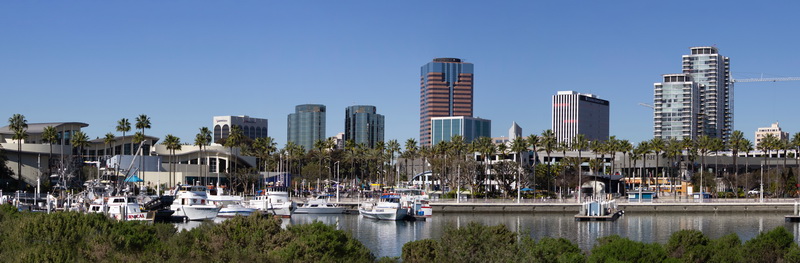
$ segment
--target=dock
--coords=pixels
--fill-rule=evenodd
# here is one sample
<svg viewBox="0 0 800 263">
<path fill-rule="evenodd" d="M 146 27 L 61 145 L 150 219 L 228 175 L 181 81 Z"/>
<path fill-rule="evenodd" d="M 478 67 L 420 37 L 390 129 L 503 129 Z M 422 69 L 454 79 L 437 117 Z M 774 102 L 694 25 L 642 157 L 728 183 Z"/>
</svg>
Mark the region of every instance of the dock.
<svg viewBox="0 0 800 263">
<path fill-rule="evenodd" d="M 614 221 L 618 219 L 623 213 L 623 211 L 616 211 L 618 212 L 608 215 L 593 216 L 581 215 L 575 215 L 575 221 Z"/>
</svg>

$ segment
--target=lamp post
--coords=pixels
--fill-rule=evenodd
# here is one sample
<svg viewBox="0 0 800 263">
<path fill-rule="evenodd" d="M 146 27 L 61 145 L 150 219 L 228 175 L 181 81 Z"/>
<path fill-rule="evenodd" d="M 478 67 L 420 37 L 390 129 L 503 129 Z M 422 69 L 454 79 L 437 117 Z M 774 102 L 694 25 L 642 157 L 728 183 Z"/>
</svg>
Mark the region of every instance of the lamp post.
<svg viewBox="0 0 800 263">
<path fill-rule="evenodd" d="M 763 195 L 763 179 L 764 167 L 764 163 L 762 160 L 760 167 L 761 165 L 760 180 L 760 184 L 759 199 L 762 204 L 764 202 Z"/>
<path fill-rule="evenodd" d="M 336 167 L 337 182 L 336 185 L 336 202 L 339 202 L 339 188 L 341 184 L 339 174 L 339 162 L 341 161 L 337 161 L 334 163 Z"/>
</svg>

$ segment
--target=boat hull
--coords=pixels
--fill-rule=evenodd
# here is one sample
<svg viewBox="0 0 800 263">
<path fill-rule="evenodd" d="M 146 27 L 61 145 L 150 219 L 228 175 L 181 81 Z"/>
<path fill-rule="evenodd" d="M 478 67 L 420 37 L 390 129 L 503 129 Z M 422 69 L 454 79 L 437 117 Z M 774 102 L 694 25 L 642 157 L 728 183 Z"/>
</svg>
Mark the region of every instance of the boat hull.
<svg viewBox="0 0 800 263">
<path fill-rule="evenodd" d="M 191 206 L 184 205 L 172 206 L 172 209 L 175 211 L 173 216 L 184 217 L 192 221 L 211 219 L 216 218 L 220 208 L 215 206 L 205 205 L 195 205 Z"/>
<path fill-rule="evenodd" d="M 228 207 L 226 208 L 221 208 L 217 215 L 217 217 L 226 217 L 245 216 L 249 216 L 256 211 L 257 211 L 257 209 L 241 207 Z"/>
<path fill-rule="evenodd" d="M 407 209 L 400 208 L 390 209 L 385 208 L 369 209 L 362 209 L 364 208 L 360 209 L 359 208 L 359 212 L 363 217 L 381 220 L 393 220 L 391 221 L 404 220 L 407 216 Z"/>
<path fill-rule="evenodd" d="M 341 214 L 343 213 L 345 208 L 341 207 L 298 207 L 295 211 L 294 213 L 299 214 Z"/>
</svg>

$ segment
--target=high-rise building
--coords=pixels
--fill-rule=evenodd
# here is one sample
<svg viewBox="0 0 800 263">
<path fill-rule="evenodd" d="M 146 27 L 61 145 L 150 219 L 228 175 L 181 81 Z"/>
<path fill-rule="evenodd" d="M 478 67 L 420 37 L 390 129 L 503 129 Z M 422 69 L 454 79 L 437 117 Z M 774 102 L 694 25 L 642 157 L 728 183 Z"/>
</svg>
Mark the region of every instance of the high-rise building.
<svg viewBox="0 0 800 263">
<path fill-rule="evenodd" d="M 783 141 L 789 140 L 789 133 L 784 131 L 779 127 L 779 123 L 775 123 L 771 124 L 771 127 L 764 127 L 758 128 L 755 134 L 755 148 L 757 148 L 759 144 L 766 135 L 770 134 L 774 135 L 776 139 Z"/>
<path fill-rule="evenodd" d="M 509 135 L 509 140 L 513 141 L 514 139 L 518 137 L 522 137 L 522 128 L 514 121 L 512 121 L 512 125 L 509 129 L 508 137 Z"/>
<path fill-rule="evenodd" d="M 481 137 L 487 137 L 491 138 L 491 120 L 461 116 L 456 116 L 452 117 L 435 117 L 431 118 L 432 130 L 432 146 L 443 141 L 450 141 L 453 136 L 460 135 L 464 138 L 464 142 L 469 143 L 475 139 Z"/>
<path fill-rule="evenodd" d="M 229 136 L 230 131 L 233 126 L 239 126 L 243 135 L 252 139 L 260 138 L 268 136 L 268 119 L 255 118 L 244 115 L 240 116 L 214 116 L 212 125 L 213 129 L 213 142 L 216 142 Z"/>
<path fill-rule="evenodd" d="M 662 83 L 655 83 L 655 90 L 654 137 L 665 139 L 676 138 L 674 139 L 693 138 L 697 138 L 699 128 L 698 119 L 700 107 L 700 92 L 698 84 L 693 81 L 691 74 L 664 74 Z"/>
<path fill-rule="evenodd" d="M 559 91 L 552 98 L 552 129 L 556 136 L 558 142 L 570 142 L 577 134 L 583 134 L 587 140 L 607 140 L 609 136 L 609 101 L 601 99 L 592 94 L 583 94 L 573 91 Z"/>
<path fill-rule="evenodd" d="M 307 151 L 313 149 L 314 143 L 319 140 L 324 140 L 328 138 L 325 136 L 326 128 L 326 106 L 319 104 L 306 104 L 296 106 L 294 113 L 288 115 L 288 123 L 287 127 L 288 133 L 287 140 L 303 147 Z"/>
<path fill-rule="evenodd" d="M 436 117 L 463 116 L 473 117 L 473 64 L 464 62 L 460 59 L 456 58 L 435 58 L 433 61 L 426 64 L 421 67 L 420 89 L 420 145 L 431 145 L 431 118 Z"/>
<path fill-rule="evenodd" d="M 376 113 L 376 107 L 369 105 L 355 105 L 346 108 L 345 117 L 345 141 L 351 140 L 357 144 L 361 144 L 362 143 L 370 148 L 374 148 L 377 142 L 384 140 L 384 116 Z"/>
<path fill-rule="evenodd" d="M 665 82 L 655 83 L 654 102 L 654 136 L 664 138 L 670 138 L 678 133 L 672 131 L 675 127 L 668 123 L 677 124 L 676 119 L 680 120 L 682 126 L 680 130 L 681 136 L 685 136 L 688 127 L 683 127 L 683 118 L 693 118 L 691 127 L 697 131 L 692 134 L 691 140 L 701 135 L 706 135 L 713 138 L 720 138 L 727 141 L 733 128 L 733 89 L 730 76 L 730 59 L 719 54 L 717 47 L 690 47 L 691 54 L 682 56 L 682 73 L 691 78 L 684 78 L 683 84 L 668 82 L 667 76 L 676 78 L 674 82 L 679 82 L 680 75 L 674 74 L 664 75 Z M 689 85 L 687 81 L 696 86 L 696 93 L 685 88 L 679 91 L 676 87 Z M 691 104 L 693 108 L 687 112 L 685 108 L 686 104 Z M 671 87 L 665 87 L 664 83 L 670 83 Z M 696 117 L 691 115 L 696 112 Z M 679 108 L 684 110 L 678 112 Z"/>
</svg>

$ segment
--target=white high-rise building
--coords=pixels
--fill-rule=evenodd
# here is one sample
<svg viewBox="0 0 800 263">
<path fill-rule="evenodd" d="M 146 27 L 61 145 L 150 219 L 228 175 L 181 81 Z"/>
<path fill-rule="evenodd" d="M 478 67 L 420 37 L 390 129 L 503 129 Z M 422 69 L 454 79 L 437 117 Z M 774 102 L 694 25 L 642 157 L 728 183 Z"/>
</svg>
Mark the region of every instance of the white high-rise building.
<svg viewBox="0 0 800 263">
<path fill-rule="evenodd" d="M 664 139 L 674 138 L 678 139 L 689 138 L 696 138 L 700 127 L 698 122 L 699 108 L 699 89 L 698 84 L 692 81 L 692 76 L 688 74 L 664 74 L 662 83 L 655 83 L 654 126 L 654 137 L 658 137 Z"/>
<path fill-rule="evenodd" d="M 676 118 L 682 120 L 691 116 L 695 131 L 689 133 L 693 139 L 701 135 L 706 135 L 713 138 L 720 138 L 727 141 L 733 128 L 733 89 L 730 76 L 730 59 L 719 54 L 717 47 L 691 47 L 691 54 L 682 56 L 682 73 L 689 77 L 681 84 L 672 83 L 673 88 L 668 88 L 663 84 L 671 82 L 666 80 L 666 76 L 673 76 L 674 74 L 664 75 L 665 82 L 655 83 L 654 102 L 654 136 L 664 138 L 674 137 L 678 133 L 665 128 L 675 129 L 664 122 L 673 122 Z M 692 82 L 696 87 L 696 91 L 687 94 L 685 87 L 682 92 L 677 91 L 674 85 L 684 85 L 688 82 Z M 686 136 L 688 127 L 682 126 L 680 130 L 681 136 Z M 691 103 L 691 111 L 675 111 L 686 106 Z"/>
<path fill-rule="evenodd" d="M 601 99 L 592 94 L 583 94 L 573 91 L 560 91 L 552 97 L 552 129 L 555 134 L 558 141 L 560 142 L 564 141 L 569 142 L 578 134 L 583 134 L 589 140 L 607 140 L 609 136 L 609 101 Z"/>
</svg>

